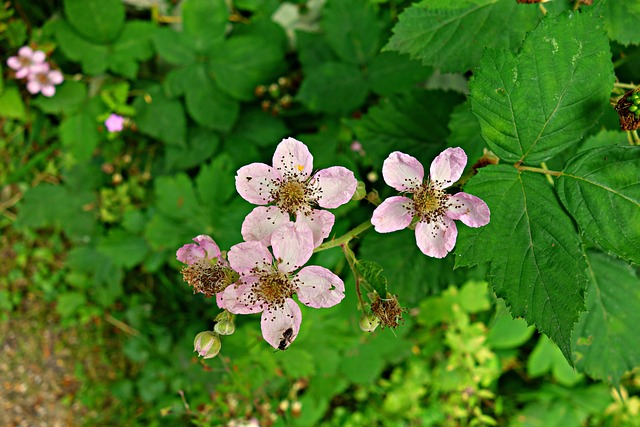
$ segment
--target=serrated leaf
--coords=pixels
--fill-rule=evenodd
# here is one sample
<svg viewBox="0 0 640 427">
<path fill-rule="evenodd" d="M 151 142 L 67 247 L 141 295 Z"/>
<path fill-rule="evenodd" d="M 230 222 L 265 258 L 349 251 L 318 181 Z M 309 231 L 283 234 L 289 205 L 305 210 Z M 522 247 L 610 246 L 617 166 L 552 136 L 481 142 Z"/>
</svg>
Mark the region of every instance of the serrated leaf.
<svg viewBox="0 0 640 427">
<path fill-rule="evenodd" d="M 137 99 L 134 106 L 138 113 L 136 117 L 136 122 L 141 133 L 151 136 L 171 145 L 184 146 L 186 135 L 186 119 L 184 109 L 182 103 L 178 100 L 167 98 L 159 87 L 152 87 L 147 92 L 150 96 L 151 102 L 147 103 L 143 97 Z"/>
<path fill-rule="evenodd" d="M 239 103 L 223 92 L 207 74 L 203 64 L 190 66 L 189 74 L 190 78 L 183 83 L 185 91 L 185 97 L 187 109 L 191 117 L 200 125 L 207 128 L 225 132 L 229 131 L 233 126 L 239 114 Z"/>
<path fill-rule="evenodd" d="M 189 136 L 185 147 L 168 146 L 166 151 L 165 162 L 165 172 L 173 172 L 179 170 L 188 169 L 208 160 L 213 155 L 220 143 L 219 137 L 212 130 L 196 127 L 189 128 Z"/>
<path fill-rule="evenodd" d="M 109 257 L 113 264 L 119 267 L 124 267 L 129 269 L 142 262 L 149 251 L 149 247 L 146 243 L 145 239 L 138 235 L 133 234 L 121 229 L 110 230 L 108 235 L 100 240 L 97 247 L 97 251 Z"/>
<path fill-rule="evenodd" d="M 565 169 L 557 181 L 558 194 L 562 202 L 575 219 L 582 230 L 586 234 L 607 250 L 611 251 L 625 259 L 640 265 L 640 182 L 638 178 L 640 169 L 640 148 L 628 146 L 624 147 L 615 146 L 594 149 L 583 152 L 575 156 L 567 162 Z"/>
<path fill-rule="evenodd" d="M 202 167 L 195 181 L 199 199 L 203 204 L 211 206 L 222 206 L 235 192 L 235 174 L 237 169 L 229 155 L 225 153 L 217 157 L 209 164 Z"/>
<path fill-rule="evenodd" d="M 65 20 L 55 21 L 53 25 L 55 37 L 59 44 L 61 50 L 67 58 L 80 63 L 85 74 L 95 75 L 103 73 L 108 68 L 108 57 L 109 53 L 106 45 L 97 44 L 85 39 L 76 33 Z"/>
<path fill-rule="evenodd" d="M 361 277 L 365 279 L 365 281 L 371 285 L 381 298 L 387 298 L 387 279 L 381 274 L 383 270 L 382 266 L 375 262 L 366 260 L 360 260 L 355 263 L 355 267 Z"/>
<path fill-rule="evenodd" d="M 468 157 L 470 165 L 482 157 L 486 144 L 481 135 L 480 126 L 476 118 L 472 113 L 470 107 L 469 101 L 458 105 L 453 111 L 450 116 L 448 127 L 451 133 L 447 139 L 447 147 L 460 147 L 464 149 Z"/>
<path fill-rule="evenodd" d="M 192 37 L 193 41 L 192 45 L 196 51 L 203 53 L 214 44 L 224 38 L 226 28 L 228 21 L 228 11 L 225 1 L 199 0 L 185 0 L 182 4 L 182 15 L 184 28 L 184 32 Z"/>
<path fill-rule="evenodd" d="M 364 65 L 378 53 L 381 45 L 381 26 L 370 2 L 366 0 L 335 1 L 329 1 L 324 8 L 321 25 L 325 33 L 326 40 L 336 54 L 344 61 L 351 64 Z"/>
<path fill-rule="evenodd" d="M 170 63 L 176 65 L 186 65 L 192 63 L 195 59 L 195 54 L 192 49 L 191 40 L 187 34 L 179 32 L 167 27 L 163 27 L 157 29 L 152 39 L 154 45 L 160 57 Z"/>
<path fill-rule="evenodd" d="M 113 44 L 110 54 L 109 61 L 109 68 L 115 72 L 131 79 L 136 77 L 138 69 L 138 62 L 150 59 L 153 54 L 153 49 L 151 40 L 155 27 L 150 23 L 142 21 L 128 21 L 121 34 Z"/>
<path fill-rule="evenodd" d="M 296 97 L 312 110 L 332 114 L 346 114 L 360 107 L 365 100 L 368 90 L 368 85 L 360 71 L 356 66 L 337 62 L 328 62 L 308 71 Z"/>
<path fill-rule="evenodd" d="M 98 145 L 100 141 L 100 134 L 98 131 L 98 123 L 96 120 L 96 109 L 99 102 L 96 97 L 89 103 L 85 103 L 83 108 L 76 112 L 76 114 L 67 117 L 61 122 L 59 130 L 62 143 L 73 155 L 78 161 L 85 161 L 91 158 L 95 149 Z"/>
<path fill-rule="evenodd" d="M 575 367 L 595 378 L 618 384 L 622 375 L 627 371 L 640 366 L 640 344 L 636 328 L 640 321 L 640 279 L 635 271 L 623 262 L 591 251 L 588 255 L 590 281 L 588 286 L 586 299 L 587 311 L 582 314 L 573 332 L 573 347 Z"/>
<path fill-rule="evenodd" d="M 527 7 L 510 0 L 467 0 L 463 1 L 433 0 L 426 0 L 408 7 L 399 17 L 399 21 L 393 28 L 393 35 L 385 49 L 406 53 L 424 63 L 445 72 L 465 72 L 479 63 L 483 47 L 514 49 L 519 46 L 526 33 L 533 29 L 538 19 L 538 12 L 535 7 Z"/>
<path fill-rule="evenodd" d="M 338 57 L 334 53 L 324 37 L 320 34 L 299 30 L 295 32 L 296 38 L 296 46 L 298 53 L 299 59 L 304 69 L 312 69 L 324 63 L 331 62 L 340 62 Z"/>
<path fill-rule="evenodd" d="M 470 84 L 472 112 L 478 117 L 484 138 L 494 153 L 505 160 L 513 162 L 539 163 L 552 157 L 569 146 L 578 142 L 590 127 L 595 123 L 609 103 L 610 92 L 614 79 L 608 40 L 602 29 L 602 21 L 591 13 L 573 14 L 568 12 L 558 16 L 547 16 L 525 40 L 521 51 L 516 57 L 507 51 L 485 50 L 479 69 Z"/>
<path fill-rule="evenodd" d="M 119 0 L 64 0 L 64 12 L 70 23 L 79 34 L 88 39 L 98 43 L 106 43 L 115 39 L 123 28 L 125 19 L 125 11 L 123 3 Z"/>
<path fill-rule="evenodd" d="M 497 295 L 504 299 L 514 317 L 523 317 L 555 341 L 569 361 L 571 352 L 570 344 L 571 332 L 580 312 L 584 310 L 584 290 L 586 286 L 586 264 L 582 255 L 581 242 L 571 219 L 559 204 L 553 190 L 541 174 L 521 173 L 511 166 L 501 165 L 492 165 L 481 169 L 467 184 L 464 191 L 485 200 L 491 211 L 491 220 L 488 225 L 480 228 L 459 227 L 456 251 L 456 266 L 468 266 L 487 261 L 491 262 L 490 280 Z"/>
<path fill-rule="evenodd" d="M 17 87 L 9 87 L 0 94 L 0 117 L 12 118 L 19 120 L 25 120 L 25 109 L 23 100 Z"/>
<path fill-rule="evenodd" d="M 68 113 L 80 107 L 81 103 L 86 100 L 87 94 L 87 85 L 81 82 L 68 80 L 56 89 L 56 96 L 52 97 L 40 97 L 34 100 L 32 104 L 39 108 L 44 112 L 50 114 Z"/>
<path fill-rule="evenodd" d="M 637 30 L 637 23 L 640 22 L 640 2 L 636 1 L 606 1 L 604 4 L 605 12 L 604 10 L 605 25 L 608 34 L 610 38 L 624 45 L 633 44 L 640 44 L 640 34 Z"/>
<path fill-rule="evenodd" d="M 381 95 L 386 96 L 407 91 L 414 89 L 417 84 L 424 81 L 431 75 L 433 70 L 429 67 L 424 66 L 420 62 L 412 60 L 406 55 L 401 55 L 395 52 L 383 52 L 372 59 L 368 68 L 368 75 L 373 91 Z"/>
</svg>

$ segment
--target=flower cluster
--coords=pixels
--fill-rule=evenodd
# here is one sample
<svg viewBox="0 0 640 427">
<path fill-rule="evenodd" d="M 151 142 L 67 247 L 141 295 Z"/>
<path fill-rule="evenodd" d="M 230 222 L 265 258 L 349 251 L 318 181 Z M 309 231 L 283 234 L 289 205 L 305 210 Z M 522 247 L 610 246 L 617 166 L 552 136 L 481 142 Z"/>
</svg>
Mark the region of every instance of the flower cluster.
<svg viewBox="0 0 640 427">
<path fill-rule="evenodd" d="M 302 317 L 300 308 L 294 297 L 302 304 L 315 308 L 335 307 L 344 297 L 344 282 L 335 274 L 322 266 L 305 266 L 318 246 L 329 236 L 335 220 L 334 215 L 325 209 L 338 207 L 352 200 L 364 199 L 355 194 L 359 184 L 349 169 L 337 166 L 313 172 L 313 156 L 303 142 L 288 137 L 277 146 L 271 165 L 254 163 L 238 169 L 235 182 L 237 191 L 245 200 L 258 205 L 244 220 L 241 231 L 244 241 L 235 245 L 225 255 L 210 236 L 201 235 L 177 251 L 177 259 L 187 265 L 182 270 L 183 279 L 197 292 L 216 299 L 217 305 L 224 311 L 216 317 L 214 331 L 206 331 L 198 335 L 194 343 L 195 351 L 203 357 L 214 357 L 220 350 L 220 336 L 234 333 L 234 315 L 261 313 L 261 328 L 264 339 L 274 348 L 285 351 L 298 335 Z M 444 191 L 460 179 L 468 159 L 462 148 L 449 148 L 436 157 L 426 180 L 423 166 L 412 156 L 399 152 L 392 152 L 384 162 L 382 170 L 385 182 L 402 193 L 384 200 L 373 212 L 371 223 L 377 232 L 386 233 L 409 227 L 415 227 L 417 245 L 424 254 L 441 259 L 451 251 L 457 238 L 456 219 L 473 228 L 486 225 L 490 218 L 489 207 L 477 197 L 461 192 L 450 194 Z M 361 307 L 370 306 L 360 322 L 363 330 L 372 331 L 379 325 L 396 328 L 401 321 L 404 310 L 395 295 L 370 292 L 371 304 L 364 304 L 358 291 Z M 345 249 L 346 256 L 354 256 L 351 251 Z"/>
<path fill-rule="evenodd" d="M 54 95 L 56 90 L 55 86 L 61 84 L 64 79 L 60 71 L 51 69 L 50 64 L 46 62 L 46 54 L 42 51 L 38 50 L 34 51 L 28 46 L 24 46 L 18 50 L 18 56 L 8 57 L 7 64 L 11 69 L 15 70 L 15 77 L 18 79 L 27 79 L 26 89 L 32 94 L 42 93 L 45 96 L 50 97 Z"/>
</svg>

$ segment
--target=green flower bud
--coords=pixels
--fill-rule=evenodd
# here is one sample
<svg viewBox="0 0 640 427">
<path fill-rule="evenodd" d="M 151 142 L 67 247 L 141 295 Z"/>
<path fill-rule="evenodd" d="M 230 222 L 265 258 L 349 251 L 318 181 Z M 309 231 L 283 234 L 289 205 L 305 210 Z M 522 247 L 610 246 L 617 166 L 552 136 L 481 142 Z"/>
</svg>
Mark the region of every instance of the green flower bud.
<svg viewBox="0 0 640 427">
<path fill-rule="evenodd" d="M 214 331 L 221 335 L 230 335 L 234 333 L 235 329 L 235 325 L 233 321 L 227 320 L 223 320 L 218 322 L 214 325 Z"/>
<path fill-rule="evenodd" d="M 638 110 L 638 106 L 634 105 L 633 105 L 629 107 L 629 111 L 632 112 L 634 112 Z"/>
<path fill-rule="evenodd" d="M 361 181 L 358 181 L 357 184 L 356 190 L 352 198 L 352 200 L 360 200 L 364 198 L 367 194 L 366 188 L 365 187 L 365 183 Z"/>
<path fill-rule="evenodd" d="M 376 329 L 380 322 L 379 318 L 372 314 L 365 314 L 360 318 L 359 323 L 360 329 L 364 332 L 372 332 Z"/>
<path fill-rule="evenodd" d="M 221 348 L 221 341 L 219 337 L 215 332 L 211 331 L 204 331 L 197 334 L 194 340 L 194 351 L 198 353 L 200 357 L 207 359 L 215 357 L 219 352 Z"/>
</svg>

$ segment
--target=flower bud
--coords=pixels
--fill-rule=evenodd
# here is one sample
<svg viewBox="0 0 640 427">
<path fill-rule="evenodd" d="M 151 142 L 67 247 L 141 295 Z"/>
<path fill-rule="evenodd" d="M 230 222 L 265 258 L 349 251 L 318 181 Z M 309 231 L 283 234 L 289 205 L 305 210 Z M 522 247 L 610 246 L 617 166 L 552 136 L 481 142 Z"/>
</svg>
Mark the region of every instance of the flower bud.
<svg viewBox="0 0 640 427">
<path fill-rule="evenodd" d="M 219 334 L 222 335 L 230 335 L 234 333 L 235 329 L 235 325 L 233 321 L 227 320 L 223 320 L 218 322 L 214 325 L 214 331 Z"/>
<path fill-rule="evenodd" d="M 207 359 L 215 357 L 219 352 L 221 348 L 221 342 L 219 338 L 218 334 L 212 331 L 204 331 L 197 334 L 194 340 L 194 351 L 198 353 L 200 357 Z"/>
<path fill-rule="evenodd" d="M 364 332 L 372 332 L 376 329 L 380 322 L 379 318 L 372 314 L 365 314 L 360 318 L 359 323 L 360 329 Z"/>
<path fill-rule="evenodd" d="M 367 192 L 365 187 L 365 183 L 361 181 L 357 181 L 357 185 L 356 190 L 353 196 L 352 195 L 352 200 L 356 200 L 354 201 L 360 200 L 367 196 Z"/>
</svg>

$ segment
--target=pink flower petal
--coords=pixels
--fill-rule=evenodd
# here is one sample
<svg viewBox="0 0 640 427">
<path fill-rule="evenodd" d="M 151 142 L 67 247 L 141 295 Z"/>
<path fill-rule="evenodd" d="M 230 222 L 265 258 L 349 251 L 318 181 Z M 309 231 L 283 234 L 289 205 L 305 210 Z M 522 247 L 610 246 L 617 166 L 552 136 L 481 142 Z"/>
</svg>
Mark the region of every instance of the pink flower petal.
<svg viewBox="0 0 640 427">
<path fill-rule="evenodd" d="M 399 196 L 394 196 L 386 199 L 374 210 L 371 221 L 376 231 L 380 233 L 387 233 L 403 229 L 409 226 L 413 218 L 412 211 L 413 201 L 407 197 Z"/>
<path fill-rule="evenodd" d="M 437 258 L 443 258 L 452 250 L 455 245 L 457 234 L 457 229 L 453 220 L 447 217 L 442 217 L 441 221 L 428 223 L 424 222 L 419 222 L 416 226 L 416 241 L 419 248 L 425 255 Z"/>
<path fill-rule="evenodd" d="M 287 138 L 282 140 L 275 150 L 273 158 L 273 167 L 283 176 L 296 176 L 300 180 L 305 180 L 311 175 L 313 166 L 313 157 L 305 144 L 293 138 Z"/>
<path fill-rule="evenodd" d="M 439 188 L 447 188 L 460 179 L 461 176 L 467 163 L 467 158 L 466 154 L 462 148 L 458 147 L 454 148 L 448 148 L 438 155 L 433 161 L 430 167 L 430 180 Z"/>
<path fill-rule="evenodd" d="M 32 54 L 31 59 L 33 63 L 42 63 L 46 60 L 46 56 L 45 52 L 38 50 L 37 50 Z"/>
<path fill-rule="evenodd" d="M 17 71 L 16 70 L 15 77 L 17 79 L 22 79 L 28 77 L 30 72 L 30 68 L 28 66 L 23 68 L 22 68 Z"/>
<path fill-rule="evenodd" d="M 7 64 L 11 69 L 16 70 L 20 70 L 22 67 L 22 63 L 18 57 L 16 56 L 12 56 L 7 59 Z M 25 77 L 23 75 L 22 77 L 18 77 L 19 78 Z M 17 74 L 16 73 L 16 78 L 17 76 Z"/>
<path fill-rule="evenodd" d="M 281 307 L 268 308 L 263 313 L 261 319 L 261 328 L 263 337 L 272 347 L 282 350 L 286 349 L 297 336 L 300 328 L 302 314 L 300 309 L 296 302 L 291 299 L 287 299 L 285 305 Z"/>
<path fill-rule="evenodd" d="M 28 46 L 24 46 L 20 48 L 18 52 L 18 55 L 23 57 L 27 57 L 31 58 L 31 57 L 33 54 L 33 50 Z"/>
<path fill-rule="evenodd" d="M 221 252 L 218 246 L 215 242 L 210 236 L 206 235 L 199 235 L 192 239 L 195 242 L 206 251 L 208 259 L 218 258 L 219 260 L 221 257 Z"/>
<path fill-rule="evenodd" d="M 350 201 L 356 191 L 357 183 L 353 172 L 343 167 L 336 166 L 318 171 L 313 177 L 310 184 L 315 187 L 318 195 L 317 202 L 320 207 L 327 208 L 336 208 Z"/>
<path fill-rule="evenodd" d="M 191 243 L 192 244 L 187 244 L 178 249 L 176 253 L 176 258 L 181 262 L 189 265 L 194 263 L 206 257 L 206 251 L 198 245 Z"/>
<path fill-rule="evenodd" d="M 267 204 L 273 200 L 272 193 L 278 188 L 281 177 L 279 173 L 273 168 L 263 163 L 253 163 L 242 167 L 238 170 L 235 178 L 236 188 L 241 197 L 251 203 L 261 205 Z"/>
<path fill-rule="evenodd" d="M 42 86 L 41 92 L 44 96 L 51 97 L 55 94 L 55 86 L 54 86 L 50 84 L 47 84 Z"/>
<path fill-rule="evenodd" d="M 271 265 L 273 258 L 267 247 L 260 242 L 254 241 L 250 242 L 245 242 L 237 244 L 231 247 L 228 254 L 228 259 L 232 269 L 242 275 L 249 275 L 252 269 L 256 267 L 261 270 L 267 270 L 271 269 Z"/>
<path fill-rule="evenodd" d="M 415 158 L 399 151 L 395 151 L 389 155 L 387 159 L 384 161 L 382 171 L 385 182 L 398 191 L 410 191 L 418 187 L 422 184 L 424 177 L 424 169 L 421 163 Z"/>
<path fill-rule="evenodd" d="M 322 308 L 331 307 L 339 303 L 344 297 L 344 283 L 339 277 L 324 267 L 316 266 L 307 266 L 300 270 L 294 279 L 298 284 L 298 299 L 304 304 L 310 307 L 317 308 Z"/>
<path fill-rule="evenodd" d="M 313 233 L 313 243 L 314 247 L 318 247 L 327 236 L 328 238 L 335 221 L 335 217 L 332 213 L 325 210 L 313 209 L 309 215 L 297 213 L 296 223 L 300 222 L 306 224 Z"/>
<path fill-rule="evenodd" d="M 54 85 L 58 85 L 62 83 L 64 79 L 63 75 L 60 71 L 56 70 L 53 70 L 49 72 L 48 77 L 49 81 Z"/>
<path fill-rule="evenodd" d="M 314 245 L 313 234 L 306 224 L 291 222 L 282 226 L 273 232 L 271 243 L 274 256 L 278 262 L 278 270 L 285 272 L 291 272 L 303 266 L 309 259 L 313 253 Z"/>
<path fill-rule="evenodd" d="M 460 192 L 450 197 L 449 201 L 450 205 L 448 209 L 447 216 L 453 219 L 462 221 L 465 225 L 476 228 L 488 224 L 490 220 L 490 212 L 489 208 L 484 201 L 477 197 L 463 192 Z"/>
<path fill-rule="evenodd" d="M 253 285 L 257 279 L 253 277 L 249 277 L 238 284 L 228 286 L 223 292 L 219 293 L 216 297 L 219 305 L 230 312 L 236 314 L 245 314 L 258 313 L 264 310 L 261 304 L 254 302 L 255 300 L 252 289 Z M 219 301 L 218 299 L 218 295 L 220 295 Z"/>
<path fill-rule="evenodd" d="M 273 232 L 282 225 L 290 221 L 289 215 L 276 206 L 257 206 L 252 212 L 248 214 L 243 222 L 241 230 L 244 241 L 260 241 L 266 246 L 271 245 L 271 240 Z"/>
<path fill-rule="evenodd" d="M 26 86 L 28 91 L 32 94 L 36 94 L 40 92 L 41 88 L 41 84 L 34 80 L 29 80 L 31 81 L 28 81 Z"/>
</svg>

